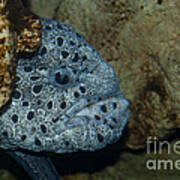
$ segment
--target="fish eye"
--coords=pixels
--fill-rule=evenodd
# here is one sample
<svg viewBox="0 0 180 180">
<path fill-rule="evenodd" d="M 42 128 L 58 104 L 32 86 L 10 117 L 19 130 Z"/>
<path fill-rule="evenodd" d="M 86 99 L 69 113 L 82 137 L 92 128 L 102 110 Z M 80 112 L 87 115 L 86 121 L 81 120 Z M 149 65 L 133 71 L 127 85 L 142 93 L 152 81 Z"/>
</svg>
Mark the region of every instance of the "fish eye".
<svg viewBox="0 0 180 180">
<path fill-rule="evenodd" d="M 71 87 L 73 86 L 75 82 L 78 77 L 78 74 L 76 75 L 73 74 L 73 69 L 70 67 L 64 66 L 60 66 L 62 67 L 56 67 L 48 72 L 47 77 L 48 82 L 52 83 L 53 86 L 62 88 L 66 88 Z"/>
<path fill-rule="evenodd" d="M 72 75 L 72 70 L 69 70 L 71 69 L 64 67 L 62 67 L 55 70 L 56 71 L 51 71 L 49 75 L 50 79 L 49 79 L 54 85 L 67 88 L 68 87 L 73 84 L 74 80 L 72 79 L 74 79 Z"/>
</svg>

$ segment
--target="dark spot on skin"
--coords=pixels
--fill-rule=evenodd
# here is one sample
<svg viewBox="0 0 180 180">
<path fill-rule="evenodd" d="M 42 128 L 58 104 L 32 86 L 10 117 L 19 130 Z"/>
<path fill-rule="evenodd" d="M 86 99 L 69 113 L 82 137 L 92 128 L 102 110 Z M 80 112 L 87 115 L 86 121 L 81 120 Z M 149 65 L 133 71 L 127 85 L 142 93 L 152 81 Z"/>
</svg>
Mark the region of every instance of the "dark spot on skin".
<svg viewBox="0 0 180 180">
<path fill-rule="evenodd" d="M 1 134 L 5 137 L 8 137 L 8 135 L 7 131 L 5 131 Z"/>
<path fill-rule="evenodd" d="M 76 33 L 77 37 L 82 38 L 82 36 L 78 33 Z"/>
<path fill-rule="evenodd" d="M 82 72 L 88 72 L 88 68 L 86 66 L 83 70 L 82 68 Z"/>
<path fill-rule="evenodd" d="M 117 107 L 117 105 L 114 101 L 113 105 L 113 109 L 116 109 Z"/>
<path fill-rule="evenodd" d="M 63 85 L 67 84 L 69 81 L 69 77 L 66 75 L 65 75 L 62 77 L 60 72 L 57 72 L 55 76 L 55 81 L 60 84 Z"/>
<path fill-rule="evenodd" d="M 110 123 L 109 125 L 110 129 L 114 129 L 114 125 L 113 127 Z"/>
<path fill-rule="evenodd" d="M 78 72 L 75 70 L 73 70 L 73 73 L 76 74 Z"/>
<path fill-rule="evenodd" d="M 21 96 L 20 92 L 16 90 L 14 90 L 12 94 L 12 97 L 16 99 L 19 99 Z"/>
<path fill-rule="evenodd" d="M 30 66 L 26 66 L 25 68 L 24 66 L 24 71 L 27 72 L 31 72 L 32 71 L 32 67 Z"/>
<path fill-rule="evenodd" d="M 35 112 L 31 111 L 27 114 L 27 119 L 30 120 L 32 120 L 34 117 L 34 113 Z"/>
<path fill-rule="evenodd" d="M 45 133 L 47 132 L 47 130 L 46 126 L 42 124 L 40 127 L 42 132 Z"/>
<path fill-rule="evenodd" d="M 18 119 L 18 117 L 15 113 L 11 118 L 14 123 L 17 123 Z"/>
<path fill-rule="evenodd" d="M 87 56 L 83 56 L 82 61 L 85 61 L 87 58 Z"/>
<path fill-rule="evenodd" d="M 104 119 L 104 123 L 107 124 L 108 120 L 107 122 L 107 119 Z"/>
<path fill-rule="evenodd" d="M 98 101 L 101 101 L 103 99 L 100 97 L 99 96 Z"/>
<path fill-rule="evenodd" d="M 47 30 L 51 30 L 51 27 L 47 25 L 45 28 Z"/>
<path fill-rule="evenodd" d="M 40 71 L 47 70 L 47 67 L 40 67 L 39 69 Z"/>
<path fill-rule="evenodd" d="M 65 145 L 68 146 L 69 146 L 69 142 L 67 141 L 65 141 Z"/>
<path fill-rule="evenodd" d="M 38 94 L 39 92 L 40 94 L 40 90 L 41 91 L 43 86 L 41 85 L 35 85 L 33 88 L 34 93 Z"/>
<path fill-rule="evenodd" d="M 64 59 L 65 58 L 70 54 L 68 52 L 64 51 L 61 52 L 61 53 Z"/>
<path fill-rule="evenodd" d="M 86 90 L 83 86 L 79 86 L 81 87 L 79 88 L 81 92 L 81 93 L 85 93 L 86 91 Z"/>
<path fill-rule="evenodd" d="M 35 81 L 41 78 L 38 76 L 32 76 L 30 79 L 33 81 Z"/>
<path fill-rule="evenodd" d="M 103 142 L 104 138 L 101 134 L 98 133 L 97 136 L 97 138 L 99 142 Z"/>
<path fill-rule="evenodd" d="M 57 41 L 58 46 L 62 46 L 64 40 L 62 39 L 64 38 L 59 37 L 58 36 Z"/>
<path fill-rule="evenodd" d="M 62 102 L 60 105 L 61 110 L 62 109 L 65 109 L 66 107 L 66 102 Z"/>
<path fill-rule="evenodd" d="M 37 146 L 41 146 L 41 141 L 36 137 L 34 141 Z"/>
<path fill-rule="evenodd" d="M 79 58 L 79 57 L 78 53 L 75 53 L 74 58 L 73 57 L 72 62 L 77 62 Z"/>
<path fill-rule="evenodd" d="M 117 123 L 117 122 L 116 118 L 113 117 L 111 118 L 113 122 Z"/>
<path fill-rule="evenodd" d="M 21 139 L 23 142 L 26 138 L 26 135 L 22 135 Z"/>
<path fill-rule="evenodd" d="M 43 47 L 40 53 L 41 57 L 42 56 L 47 53 L 47 51 L 46 47 Z"/>
<path fill-rule="evenodd" d="M 81 95 L 77 92 L 74 92 L 74 97 L 77 98 Z"/>
<path fill-rule="evenodd" d="M 16 76 L 15 79 L 15 83 L 17 83 L 21 80 L 19 76 Z"/>
<path fill-rule="evenodd" d="M 58 122 L 59 118 L 57 117 L 58 118 L 53 118 L 52 121 L 54 123 Z"/>
<path fill-rule="evenodd" d="M 104 105 L 101 106 L 101 111 L 105 113 L 107 112 L 107 107 Z"/>
<path fill-rule="evenodd" d="M 37 103 L 37 105 L 41 105 L 42 101 L 40 100 L 38 100 Z"/>
<path fill-rule="evenodd" d="M 29 104 L 27 101 L 23 102 L 22 106 L 23 105 L 24 106 L 28 106 Z"/>
<path fill-rule="evenodd" d="M 70 45 L 74 46 L 76 44 L 72 41 L 70 41 Z"/>
<path fill-rule="evenodd" d="M 59 24 L 58 23 L 57 28 L 61 30 L 62 29 L 63 29 L 61 25 Z"/>
<path fill-rule="evenodd" d="M 51 109 L 53 104 L 52 105 L 52 101 L 49 101 L 47 105 L 47 108 L 50 109 Z"/>
<path fill-rule="evenodd" d="M 100 120 L 101 118 L 97 115 L 94 116 L 96 120 Z"/>
</svg>

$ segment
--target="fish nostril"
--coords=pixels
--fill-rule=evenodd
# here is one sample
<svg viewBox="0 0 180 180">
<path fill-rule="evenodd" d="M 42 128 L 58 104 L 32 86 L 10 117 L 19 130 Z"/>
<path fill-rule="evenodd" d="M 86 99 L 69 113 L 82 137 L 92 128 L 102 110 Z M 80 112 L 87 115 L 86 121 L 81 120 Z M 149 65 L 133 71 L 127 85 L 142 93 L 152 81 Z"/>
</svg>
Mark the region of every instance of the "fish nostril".
<svg viewBox="0 0 180 180">
<path fill-rule="evenodd" d="M 61 75 L 60 71 L 59 73 L 58 71 L 55 75 L 55 81 L 60 84 L 63 85 L 67 84 L 69 82 L 69 78 L 68 75 Z"/>
</svg>

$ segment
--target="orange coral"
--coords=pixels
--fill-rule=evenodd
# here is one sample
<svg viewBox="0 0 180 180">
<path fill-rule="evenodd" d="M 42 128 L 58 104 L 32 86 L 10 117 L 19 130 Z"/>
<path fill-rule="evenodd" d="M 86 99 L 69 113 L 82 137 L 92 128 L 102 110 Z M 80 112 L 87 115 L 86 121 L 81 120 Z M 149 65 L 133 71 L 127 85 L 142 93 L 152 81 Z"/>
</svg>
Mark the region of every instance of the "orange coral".
<svg viewBox="0 0 180 180">
<path fill-rule="evenodd" d="M 13 84 L 15 76 L 16 62 L 16 55 L 22 53 L 31 53 L 35 51 L 40 46 L 41 26 L 40 22 L 38 17 L 26 11 L 23 6 L 21 0 L 0 0 L 0 107 L 2 107 L 9 99 L 13 88 Z"/>
</svg>

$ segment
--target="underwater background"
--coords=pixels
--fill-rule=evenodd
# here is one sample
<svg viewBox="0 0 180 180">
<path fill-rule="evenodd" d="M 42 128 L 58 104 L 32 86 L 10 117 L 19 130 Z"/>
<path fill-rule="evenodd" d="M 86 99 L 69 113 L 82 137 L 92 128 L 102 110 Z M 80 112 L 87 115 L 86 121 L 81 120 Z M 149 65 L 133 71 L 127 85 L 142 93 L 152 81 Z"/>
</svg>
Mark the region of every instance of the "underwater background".
<svg viewBox="0 0 180 180">
<path fill-rule="evenodd" d="M 141 180 L 148 179 L 162 180 L 170 178 L 174 180 L 179 179 L 180 173 L 180 148 L 179 128 L 180 124 L 180 37 L 180 1 L 174 0 L 94 0 L 24 0 L 24 4 L 29 10 L 38 15 L 61 21 L 73 27 L 75 31 L 83 35 L 89 44 L 100 54 L 101 58 L 110 64 L 118 75 L 121 89 L 130 103 L 131 116 L 121 139 L 116 143 L 96 152 L 90 153 L 77 153 L 54 156 L 52 158 L 63 180 L 97 180 L 133 180 L 137 179 Z M 0 180 L 29 179 L 24 170 L 13 160 L 2 152 L 0 155 Z"/>
</svg>

